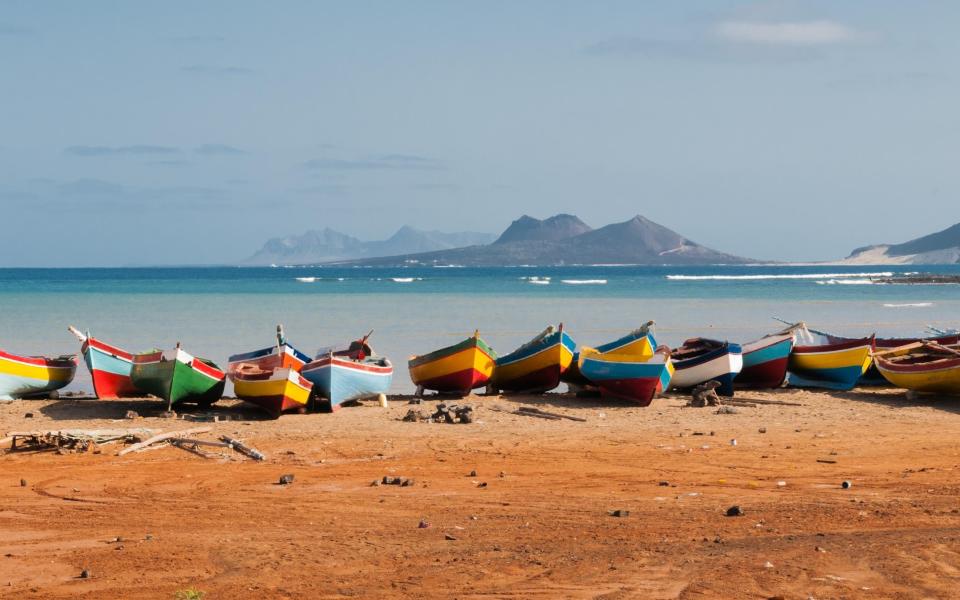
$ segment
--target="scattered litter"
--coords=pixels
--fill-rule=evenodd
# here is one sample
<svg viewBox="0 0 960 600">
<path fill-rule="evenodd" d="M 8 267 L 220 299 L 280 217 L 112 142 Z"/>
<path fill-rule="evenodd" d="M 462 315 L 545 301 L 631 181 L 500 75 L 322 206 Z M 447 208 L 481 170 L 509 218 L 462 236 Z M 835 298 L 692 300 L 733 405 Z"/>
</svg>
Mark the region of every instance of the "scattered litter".
<svg viewBox="0 0 960 600">
<path fill-rule="evenodd" d="M 458 538 L 448 533 L 446 534 L 445 535 L 445 539 L 449 541 L 457 541 Z"/>
<path fill-rule="evenodd" d="M 670 485 L 671 484 L 667 481 L 661 481 L 657 484 L 662 487 L 666 487 Z"/>
<path fill-rule="evenodd" d="M 472 469 L 468 475 L 468 477 L 477 477 L 477 471 Z"/>
<path fill-rule="evenodd" d="M 770 561 L 766 561 L 764 565 L 764 568 L 773 568 L 774 566 Z"/>
<path fill-rule="evenodd" d="M 399 477 L 388 476 L 384 476 L 381 481 L 382 484 L 387 485 L 395 485 L 403 487 L 407 487 L 411 486 L 415 484 L 415 480 L 413 478 Z"/>
<path fill-rule="evenodd" d="M 421 520 L 418 525 L 419 530 L 420 529 L 425 529 L 431 527 L 430 523 L 424 520 Z"/>
<path fill-rule="evenodd" d="M 778 487 L 786 487 L 787 483 L 784 481 L 778 481 L 777 484 Z"/>
<path fill-rule="evenodd" d="M 738 444 L 737 439 L 731 439 L 730 441 L 730 445 L 733 446 L 737 446 Z"/>
<path fill-rule="evenodd" d="M 20 486 L 23 487 L 27 487 L 28 483 L 26 479 L 21 478 L 20 481 Z"/>
<path fill-rule="evenodd" d="M 759 433 L 764 434 L 768 431 L 767 430 L 765 427 L 762 427 L 758 429 L 758 431 Z"/>
<path fill-rule="evenodd" d="M 608 513 L 611 516 L 621 518 L 629 516 L 630 510 L 618 509 L 617 510 L 613 510 Z"/>
</svg>

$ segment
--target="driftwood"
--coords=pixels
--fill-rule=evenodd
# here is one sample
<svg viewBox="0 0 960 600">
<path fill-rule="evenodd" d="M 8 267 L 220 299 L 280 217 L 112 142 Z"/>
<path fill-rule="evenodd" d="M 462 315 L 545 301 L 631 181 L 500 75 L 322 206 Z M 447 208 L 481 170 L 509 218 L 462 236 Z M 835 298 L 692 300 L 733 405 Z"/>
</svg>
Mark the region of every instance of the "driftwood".
<svg viewBox="0 0 960 600">
<path fill-rule="evenodd" d="M 805 406 L 801 403 L 777 400 L 771 400 L 756 398 L 739 398 L 735 401 L 752 403 L 757 404 L 792 406 Z M 724 399 L 723 403 L 732 403 L 731 399 Z"/>
<path fill-rule="evenodd" d="M 159 442 L 168 440 L 173 438 L 182 437 L 188 434 L 203 433 L 211 431 L 211 427 L 199 427 L 196 428 L 174 431 L 156 435 L 148 439 L 121 450 L 117 455 L 122 456 L 131 452 L 138 451 Z"/>
<path fill-rule="evenodd" d="M 40 449 L 52 449 L 74 451 L 86 451 L 97 446 L 121 440 L 140 440 L 153 432 L 149 429 L 101 430 L 85 430 L 74 429 L 64 430 L 8 432 L 8 436 L 0 440 L 0 444 L 11 443 L 10 450 L 16 452 L 18 441 L 22 441 L 29 447 Z"/>
<path fill-rule="evenodd" d="M 247 446 L 241 441 L 226 435 L 221 435 L 220 439 L 228 444 L 233 449 L 238 452 L 256 460 L 261 461 L 266 459 L 266 456 L 262 453 L 254 448 Z"/>
<path fill-rule="evenodd" d="M 544 411 L 538 408 L 532 407 L 520 406 L 514 414 L 528 414 L 532 416 L 543 416 L 554 419 L 566 419 L 579 422 L 585 422 L 588 420 L 582 417 L 578 417 Z"/>
</svg>

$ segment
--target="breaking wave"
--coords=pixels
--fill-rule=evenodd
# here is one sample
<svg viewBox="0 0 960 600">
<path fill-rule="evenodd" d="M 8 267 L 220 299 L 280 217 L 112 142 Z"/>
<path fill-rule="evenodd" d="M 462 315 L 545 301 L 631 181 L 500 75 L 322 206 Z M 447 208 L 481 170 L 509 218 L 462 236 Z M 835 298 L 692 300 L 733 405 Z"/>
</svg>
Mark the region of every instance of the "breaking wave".
<svg viewBox="0 0 960 600">
<path fill-rule="evenodd" d="M 884 307 L 891 308 L 909 308 L 928 307 L 933 306 L 933 302 L 921 302 L 919 303 L 887 303 L 883 304 Z"/>
<path fill-rule="evenodd" d="M 564 279 L 560 281 L 565 284 L 572 285 L 602 285 L 607 284 L 608 280 L 604 279 L 586 279 L 582 280 L 572 279 Z"/>
<path fill-rule="evenodd" d="M 885 277 L 890 277 L 894 276 L 894 272 L 865 272 L 863 273 L 828 273 L 806 274 L 769 274 L 747 275 L 666 275 L 666 279 L 671 280 L 763 280 L 786 279 L 815 279 L 820 280 L 846 278 Z"/>
<path fill-rule="evenodd" d="M 822 285 L 872 285 L 878 283 L 872 279 L 828 279 L 830 280 L 816 281 L 817 284 Z"/>
</svg>

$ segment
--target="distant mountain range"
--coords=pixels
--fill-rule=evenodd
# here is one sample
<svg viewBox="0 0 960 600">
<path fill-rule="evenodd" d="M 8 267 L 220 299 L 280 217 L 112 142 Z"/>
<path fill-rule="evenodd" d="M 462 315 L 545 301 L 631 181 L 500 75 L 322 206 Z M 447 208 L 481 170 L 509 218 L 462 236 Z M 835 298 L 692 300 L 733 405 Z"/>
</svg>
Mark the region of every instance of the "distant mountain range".
<svg viewBox="0 0 960 600">
<path fill-rule="evenodd" d="M 328 228 L 308 231 L 301 235 L 269 239 L 260 250 L 244 261 L 244 265 L 289 265 L 312 264 L 429 252 L 490 243 L 496 237 L 492 234 L 471 232 L 449 233 L 434 231 L 421 231 L 404 225 L 392 237 L 382 241 L 364 241 Z"/>
<path fill-rule="evenodd" d="M 394 256 L 333 262 L 382 266 L 415 264 L 436 265 L 493 266 L 583 264 L 743 264 L 757 261 L 716 251 L 696 243 L 665 227 L 638 215 L 628 221 L 593 229 L 574 215 L 560 214 L 543 220 L 524 215 L 515 221 L 491 244 Z"/>
<path fill-rule="evenodd" d="M 960 263 L 960 222 L 944 230 L 903 243 L 897 244 L 884 244 L 868 246 L 855 249 L 841 262 L 848 264 L 955 264 Z"/>
</svg>

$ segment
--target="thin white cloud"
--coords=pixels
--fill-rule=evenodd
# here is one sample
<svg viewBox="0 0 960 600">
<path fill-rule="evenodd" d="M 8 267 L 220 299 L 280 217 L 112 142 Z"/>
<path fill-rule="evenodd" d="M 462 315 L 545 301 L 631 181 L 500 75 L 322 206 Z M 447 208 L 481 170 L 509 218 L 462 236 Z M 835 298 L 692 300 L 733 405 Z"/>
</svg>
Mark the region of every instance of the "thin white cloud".
<svg viewBox="0 0 960 600">
<path fill-rule="evenodd" d="M 864 37 L 863 33 L 840 23 L 828 20 L 818 20 L 802 22 L 770 22 L 724 21 L 717 25 L 715 31 L 718 36 L 726 41 L 757 44 L 801 46 L 817 46 L 843 44 L 858 41 Z"/>
</svg>

